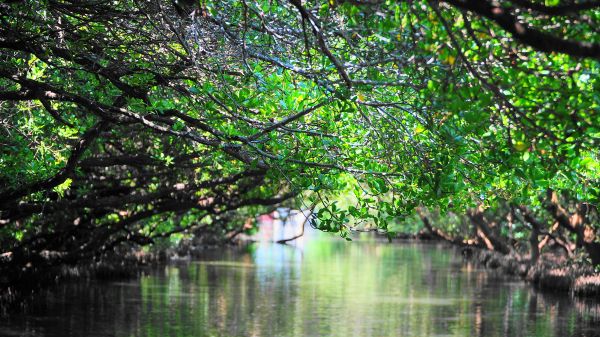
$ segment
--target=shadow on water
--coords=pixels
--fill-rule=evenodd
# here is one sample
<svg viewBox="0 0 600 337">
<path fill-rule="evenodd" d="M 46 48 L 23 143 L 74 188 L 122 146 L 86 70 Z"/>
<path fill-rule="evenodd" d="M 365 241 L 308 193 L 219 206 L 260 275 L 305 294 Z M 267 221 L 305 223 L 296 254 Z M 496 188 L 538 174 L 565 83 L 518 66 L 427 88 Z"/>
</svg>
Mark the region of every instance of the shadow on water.
<svg viewBox="0 0 600 337">
<path fill-rule="evenodd" d="M 11 317 L 0 323 L 0 336 L 307 336 L 600 336 L 600 302 L 576 301 L 567 296 L 538 293 L 526 284 L 463 262 L 458 251 L 441 245 L 408 243 L 394 244 L 361 241 L 348 243 L 337 240 L 322 239 L 310 241 L 300 248 L 290 246 L 267 244 L 252 245 L 242 250 L 231 249 L 207 254 L 199 261 L 184 262 L 153 270 L 139 279 L 125 282 L 95 282 L 66 284 L 40 295 L 28 313 Z"/>
</svg>

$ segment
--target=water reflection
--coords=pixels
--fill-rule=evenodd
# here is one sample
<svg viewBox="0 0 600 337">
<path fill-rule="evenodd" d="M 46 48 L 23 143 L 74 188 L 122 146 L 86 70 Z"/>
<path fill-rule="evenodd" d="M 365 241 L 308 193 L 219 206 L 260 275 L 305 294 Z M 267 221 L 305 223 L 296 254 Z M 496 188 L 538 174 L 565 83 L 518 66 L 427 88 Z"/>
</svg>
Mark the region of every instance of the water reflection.
<svg viewBox="0 0 600 337">
<path fill-rule="evenodd" d="M 242 251 L 230 250 L 207 254 L 204 260 L 179 264 L 155 270 L 137 280 L 125 282 L 75 284 L 63 286 L 41 297 L 28 314 L 10 318 L 0 324 L 0 336 L 292 336 L 600 336 L 600 304 L 596 302 L 574 302 L 569 297 L 539 294 L 520 282 L 463 263 L 459 253 L 447 247 L 431 245 L 311 240 L 301 250 L 293 247 L 271 244 L 254 245 Z"/>
</svg>

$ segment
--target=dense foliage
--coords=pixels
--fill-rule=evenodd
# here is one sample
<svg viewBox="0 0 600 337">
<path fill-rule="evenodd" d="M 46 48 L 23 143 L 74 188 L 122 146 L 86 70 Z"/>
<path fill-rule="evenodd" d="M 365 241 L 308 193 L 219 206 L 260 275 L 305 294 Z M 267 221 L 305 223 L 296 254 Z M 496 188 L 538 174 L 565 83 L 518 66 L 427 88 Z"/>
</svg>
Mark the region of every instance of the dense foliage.
<svg viewBox="0 0 600 337">
<path fill-rule="evenodd" d="M 0 3 L 0 185 L 0 240 L 4 263 L 15 267 L 70 263 L 102 255 L 128 242 L 144 245 L 177 233 L 216 233 L 230 238 L 250 227 L 248 220 L 281 204 L 303 209 L 318 202 L 318 228 L 346 235 L 354 229 L 386 229 L 413 215 L 417 207 L 429 230 L 452 240 L 483 245 L 507 253 L 519 248 L 516 242 L 527 240 L 537 247 L 538 237 L 561 243 L 570 253 L 583 246 L 598 264 L 597 205 L 600 196 L 598 147 L 600 139 L 600 4 L 592 1 L 366 1 L 91 1 L 46 0 Z M 449 220 L 438 230 L 428 220 L 426 208 L 435 212 L 464 214 L 469 220 L 467 228 Z"/>
</svg>

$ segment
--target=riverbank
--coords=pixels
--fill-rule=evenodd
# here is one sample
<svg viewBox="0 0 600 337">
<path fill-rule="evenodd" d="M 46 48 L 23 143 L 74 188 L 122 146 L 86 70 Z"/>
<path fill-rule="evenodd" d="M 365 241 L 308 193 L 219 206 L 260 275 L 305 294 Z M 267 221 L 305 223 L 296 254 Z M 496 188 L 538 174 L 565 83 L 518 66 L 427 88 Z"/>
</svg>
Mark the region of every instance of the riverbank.
<svg viewBox="0 0 600 337">
<path fill-rule="evenodd" d="M 144 267 L 166 262 L 157 254 L 141 254 L 132 252 L 124 255 L 114 255 L 99 261 L 69 265 L 46 263 L 28 264 L 23 268 L 17 270 L 6 261 L 0 266 L 0 316 L 12 311 L 24 309 L 32 298 L 41 290 L 63 282 L 94 279 L 99 280 L 116 280 L 137 277 Z"/>
<path fill-rule="evenodd" d="M 567 259 L 561 259 L 551 254 L 544 254 L 536 263 L 531 264 L 529 258 L 511 254 L 504 255 L 498 252 L 471 246 L 463 246 L 462 251 L 465 258 L 472 260 L 489 269 L 498 270 L 506 274 L 518 276 L 535 287 L 544 291 L 569 293 L 577 297 L 595 297 L 600 296 L 600 274 L 596 272 L 592 266 L 584 264 Z"/>
<path fill-rule="evenodd" d="M 243 247 L 251 242 L 240 241 L 218 244 L 211 243 L 193 244 L 189 241 L 182 241 L 179 245 L 152 251 L 132 248 L 122 249 L 97 261 L 81 261 L 75 264 L 62 264 L 55 261 L 39 259 L 35 263 L 26 263 L 24 268 L 18 268 L 15 263 L 11 263 L 7 255 L 0 260 L 0 317 L 14 311 L 22 311 L 39 291 L 64 282 L 76 282 L 90 280 L 113 281 L 131 279 L 137 277 L 147 269 L 173 262 L 201 257 L 204 252 L 226 247 Z"/>
<path fill-rule="evenodd" d="M 480 232 L 480 240 L 464 240 L 457 237 L 453 237 L 434 227 L 425 215 L 421 215 L 424 228 L 412 237 L 421 239 L 441 241 L 456 246 L 461 247 L 464 257 L 490 269 L 497 269 L 508 275 L 516 275 L 536 288 L 545 291 L 569 293 L 575 297 L 590 298 L 600 296 L 600 274 L 586 258 L 582 257 L 576 258 L 574 251 L 567 250 L 564 246 L 558 245 L 541 253 L 538 248 L 536 257 L 533 263 L 529 252 L 523 252 L 496 237 L 490 232 L 486 235 Z M 401 239 L 407 236 L 401 234 Z M 535 245 L 539 244 L 535 239 Z"/>
</svg>

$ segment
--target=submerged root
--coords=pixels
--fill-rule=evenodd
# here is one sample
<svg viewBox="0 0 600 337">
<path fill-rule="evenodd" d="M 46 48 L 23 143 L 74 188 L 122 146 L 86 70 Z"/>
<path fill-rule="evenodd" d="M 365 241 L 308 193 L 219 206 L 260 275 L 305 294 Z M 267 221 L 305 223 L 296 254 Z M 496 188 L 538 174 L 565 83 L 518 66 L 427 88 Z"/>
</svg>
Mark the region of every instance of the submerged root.
<svg viewBox="0 0 600 337">
<path fill-rule="evenodd" d="M 581 276 L 576 278 L 573 285 L 573 292 L 576 296 L 585 297 L 595 297 L 600 296 L 600 274 L 595 275 Z"/>
</svg>

